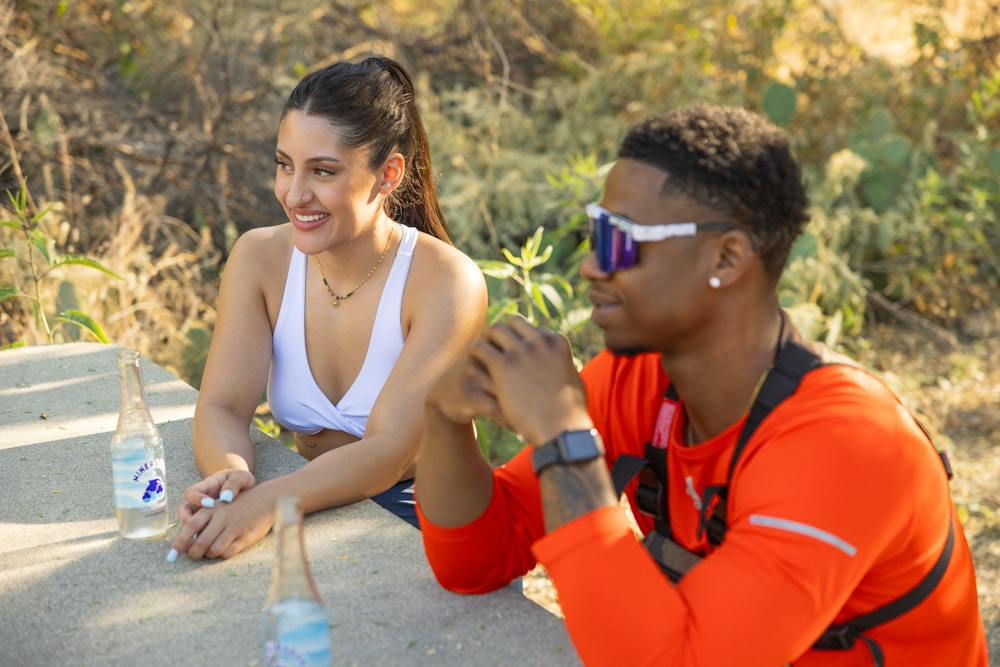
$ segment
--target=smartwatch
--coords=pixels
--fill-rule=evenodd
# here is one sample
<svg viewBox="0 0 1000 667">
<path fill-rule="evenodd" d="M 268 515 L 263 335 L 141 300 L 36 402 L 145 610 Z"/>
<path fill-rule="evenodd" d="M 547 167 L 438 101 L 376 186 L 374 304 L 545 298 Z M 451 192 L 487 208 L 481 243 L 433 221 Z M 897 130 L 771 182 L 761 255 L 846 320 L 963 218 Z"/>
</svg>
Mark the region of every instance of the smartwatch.
<svg viewBox="0 0 1000 667">
<path fill-rule="evenodd" d="M 602 440 L 597 430 L 592 428 L 588 430 L 564 431 L 554 439 L 534 449 L 532 456 L 532 463 L 536 475 L 549 466 L 555 464 L 564 464 L 590 461 L 604 454 L 604 448 Z"/>
</svg>

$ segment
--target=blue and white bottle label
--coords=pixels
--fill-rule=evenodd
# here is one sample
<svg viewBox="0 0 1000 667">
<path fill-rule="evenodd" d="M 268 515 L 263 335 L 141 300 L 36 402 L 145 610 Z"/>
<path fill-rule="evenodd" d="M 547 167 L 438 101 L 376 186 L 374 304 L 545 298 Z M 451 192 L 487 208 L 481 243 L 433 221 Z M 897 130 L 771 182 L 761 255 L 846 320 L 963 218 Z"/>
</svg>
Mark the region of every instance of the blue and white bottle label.
<svg viewBox="0 0 1000 667">
<path fill-rule="evenodd" d="M 154 509 L 166 503 L 165 468 L 163 459 L 156 457 L 153 449 L 112 451 L 112 460 L 115 500 L 116 507 L 123 509 Z"/>
<path fill-rule="evenodd" d="M 266 667 L 328 667 L 331 663 L 331 647 L 328 621 L 324 609 L 316 602 L 299 600 L 289 600 L 272 605 L 265 613 L 264 636 L 264 655 Z"/>
</svg>

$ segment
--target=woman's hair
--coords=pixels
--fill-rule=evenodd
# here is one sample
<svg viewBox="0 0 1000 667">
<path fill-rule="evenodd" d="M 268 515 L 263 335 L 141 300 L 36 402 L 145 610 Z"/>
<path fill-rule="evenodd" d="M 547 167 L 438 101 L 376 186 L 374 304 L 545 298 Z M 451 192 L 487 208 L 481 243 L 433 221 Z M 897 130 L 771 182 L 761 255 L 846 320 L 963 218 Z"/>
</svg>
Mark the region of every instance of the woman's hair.
<svg viewBox="0 0 1000 667">
<path fill-rule="evenodd" d="M 775 284 L 780 277 L 794 241 L 808 220 L 808 200 L 799 167 L 793 156 L 784 132 L 761 116 L 740 108 L 703 104 L 676 110 L 647 119 L 629 130 L 619 150 L 619 157 L 638 160 L 667 172 L 663 194 L 678 194 L 715 209 L 746 229 L 756 246 L 765 269 Z"/>
<path fill-rule="evenodd" d="M 370 168 L 376 168 L 395 150 L 403 155 L 406 165 L 404 180 L 387 198 L 387 214 L 394 219 L 450 243 L 451 239 L 438 202 L 433 178 L 428 140 L 415 101 L 415 91 L 410 77 L 400 64 L 386 57 L 371 57 L 359 62 L 337 62 L 310 73 L 299 82 L 290 95 L 281 114 L 282 120 L 290 110 L 326 118 L 334 128 L 340 141 L 348 147 L 364 149 L 368 154 Z"/>
</svg>

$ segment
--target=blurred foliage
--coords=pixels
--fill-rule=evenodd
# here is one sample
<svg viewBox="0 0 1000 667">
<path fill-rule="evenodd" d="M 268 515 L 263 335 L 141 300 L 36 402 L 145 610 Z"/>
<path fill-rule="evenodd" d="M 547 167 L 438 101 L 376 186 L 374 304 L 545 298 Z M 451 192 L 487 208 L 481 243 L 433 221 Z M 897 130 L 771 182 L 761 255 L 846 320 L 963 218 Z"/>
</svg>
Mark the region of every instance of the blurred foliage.
<svg viewBox="0 0 1000 667">
<path fill-rule="evenodd" d="M 43 281 L 56 276 L 52 272 L 62 267 L 81 266 L 96 270 L 118 280 L 123 279 L 98 262 L 86 257 L 69 254 L 54 254 L 55 242 L 46 231 L 45 219 L 54 205 L 35 213 L 30 210 L 27 185 L 23 185 L 17 196 L 8 192 L 14 215 L 12 220 L 0 220 L 0 227 L 14 230 L 12 245 L 0 245 L 0 259 L 10 259 L 19 263 L 21 270 L 16 269 L 0 273 L 0 301 L 26 300 L 30 305 L 31 317 L 25 319 L 32 342 L 39 342 L 39 333 L 47 343 L 75 341 L 79 339 L 79 330 L 84 331 L 103 344 L 109 342 L 100 324 L 92 317 L 79 309 L 74 284 L 66 280 L 57 283 L 55 303 L 47 303 L 43 296 Z M 4 348 L 26 345 L 26 338 L 9 342 Z M 13 284 L 5 284 L 5 274 L 13 277 Z M 56 312 L 47 312 L 53 307 Z"/>
<path fill-rule="evenodd" d="M 313 6 L 290 0 L 181 0 L 164 4 L 149 0 L 0 0 L 0 29 L 6 66 L 0 70 L 0 108 L 10 124 L 0 139 L 0 187 L 15 195 L 25 180 L 59 218 L 52 252 L 91 258 L 126 278 L 124 283 L 71 276 L 78 307 L 102 321 L 112 342 L 127 342 L 197 386 L 213 324 L 218 278 L 233 240 L 248 228 L 282 222 L 270 188 L 275 121 L 286 94 L 303 73 L 332 60 L 381 53 L 400 59 L 413 74 L 432 147 L 442 206 L 459 246 L 480 262 L 489 279 L 493 318 L 516 311 L 568 335 L 581 361 L 600 348 L 600 336 L 586 318 L 586 288 L 576 276 L 584 238 L 583 204 L 596 198 L 606 169 L 628 124 L 653 113 L 699 100 L 735 104 L 763 112 L 788 131 L 804 169 L 812 199 L 812 223 L 795 248 L 779 288 L 782 300 L 807 334 L 848 350 L 864 345 L 865 326 L 878 318 L 926 328 L 940 340 L 975 338 L 974 315 L 993 304 L 1000 276 L 1000 95 L 1000 0 L 980 0 L 961 28 L 942 3 L 899 0 L 866 7 L 852 24 L 844 1 L 774 0 L 681 1 L 619 0 L 337 0 Z M 10 299 L 0 303 L 0 346 L 25 340 L 30 314 Z M 70 292 L 53 284 L 47 302 L 69 303 Z M 874 41 L 862 34 L 869 23 L 882 26 Z"/>
</svg>

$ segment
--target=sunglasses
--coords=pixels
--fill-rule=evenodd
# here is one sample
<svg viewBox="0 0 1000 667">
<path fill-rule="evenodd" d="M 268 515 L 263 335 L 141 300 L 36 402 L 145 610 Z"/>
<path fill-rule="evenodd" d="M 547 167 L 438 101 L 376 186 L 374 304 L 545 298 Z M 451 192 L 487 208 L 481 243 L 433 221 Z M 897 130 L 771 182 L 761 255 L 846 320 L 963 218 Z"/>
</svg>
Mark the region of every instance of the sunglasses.
<svg viewBox="0 0 1000 667">
<path fill-rule="evenodd" d="M 613 213 L 595 203 L 589 203 L 586 208 L 589 221 L 589 233 L 590 247 L 596 254 L 600 270 L 604 273 L 610 273 L 633 267 L 639 262 L 639 244 L 643 242 L 657 242 L 672 238 L 694 236 L 701 231 L 721 231 L 741 228 L 738 224 L 723 222 L 708 222 L 702 223 L 684 222 L 654 225 L 643 225 Z"/>
</svg>

